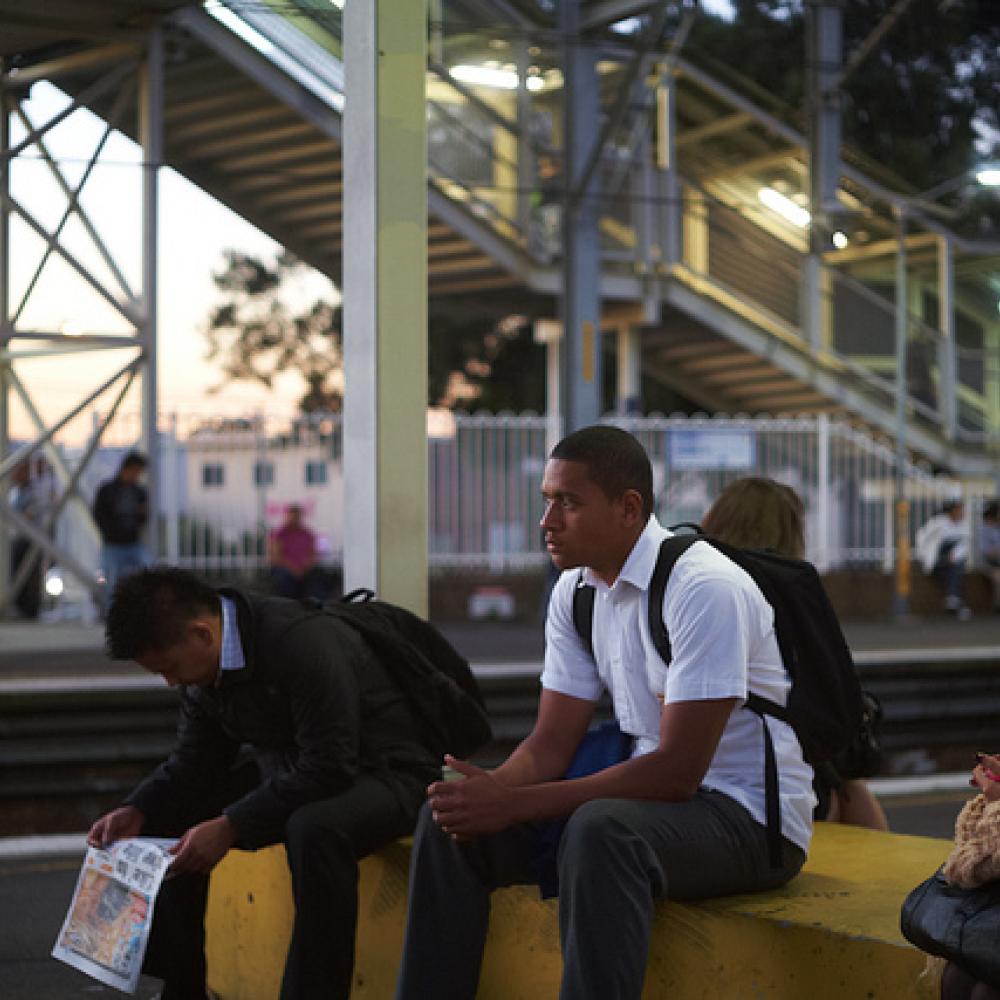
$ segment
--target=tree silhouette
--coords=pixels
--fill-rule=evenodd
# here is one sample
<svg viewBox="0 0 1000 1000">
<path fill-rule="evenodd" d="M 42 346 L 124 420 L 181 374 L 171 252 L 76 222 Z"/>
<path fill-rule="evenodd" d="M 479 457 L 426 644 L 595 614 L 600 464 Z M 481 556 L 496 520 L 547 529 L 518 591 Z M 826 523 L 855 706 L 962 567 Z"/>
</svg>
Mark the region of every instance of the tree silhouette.
<svg viewBox="0 0 1000 1000">
<path fill-rule="evenodd" d="M 340 306 L 319 298 L 299 311 L 289 306 L 289 281 L 306 266 L 290 255 L 282 252 L 271 262 L 231 249 L 224 251 L 224 267 L 212 276 L 217 287 L 224 295 L 224 301 L 212 310 L 204 332 L 208 343 L 207 360 L 218 361 L 224 381 L 209 391 L 216 391 L 229 381 L 250 381 L 272 388 L 275 378 L 286 371 L 300 374 L 305 386 L 298 405 L 303 412 L 339 411 L 342 402 L 343 384 Z"/>
</svg>

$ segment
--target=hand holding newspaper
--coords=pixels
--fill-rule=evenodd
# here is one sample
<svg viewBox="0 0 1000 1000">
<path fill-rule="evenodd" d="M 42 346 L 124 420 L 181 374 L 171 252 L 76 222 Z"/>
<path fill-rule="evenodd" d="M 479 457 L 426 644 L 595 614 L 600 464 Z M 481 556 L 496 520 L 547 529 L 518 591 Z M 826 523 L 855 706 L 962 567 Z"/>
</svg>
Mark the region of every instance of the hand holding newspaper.
<svg viewBox="0 0 1000 1000">
<path fill-rule="evenodd" d="M 167 852 L 176 841 L 136 837 L 117 841 L 104 848 L 89 847 L 67 915 L 52 952 L 53 956 L 104 983 L 127 993 L 134 993 L 137 986 L 152 919 L 154 903 L 160 886 L 174 856 Z"/>
</svg>

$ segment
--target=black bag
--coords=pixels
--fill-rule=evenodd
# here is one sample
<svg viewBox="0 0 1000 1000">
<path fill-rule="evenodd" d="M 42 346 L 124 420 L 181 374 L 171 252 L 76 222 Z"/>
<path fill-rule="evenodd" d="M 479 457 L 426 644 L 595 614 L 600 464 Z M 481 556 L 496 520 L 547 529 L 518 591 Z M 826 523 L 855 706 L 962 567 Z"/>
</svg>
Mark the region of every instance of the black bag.
<svg viewBox="0 0 1000 1000">
<path fill-rule="evenodd" d="M 964 889 L 948 884 L 940 870 L 909 893 L 902 906 L 900 924 L 903 936 L 921 950 L 953 962 L 981 982 L 1000 988 L 1000 882 L 992 882 L 973 889 Z"/>
<path fill-rule="evenodd" d="M 348 624 L 358 632 L 393 680 L 405 694 L 423 729 L 426 747 L 438 758 L 447 752 L 459 757 L 468 757 L 493 737 L 482 696 L 468 663 L 434 626 L 404 608 L 374 598 L 373 591 L 361 589 L 330 603 L 311 602 L 307 604 Z"/>
<path fill-rule="evenodd" d="M 609 721 L 597 725 L 585 734 L 562 778 L 569 780 L 593 774 L 629 759 L 634 743 L 633 738 L 623 733 L 617 721 Z M 539 886 L 541 898 L 548 899 L 559 895 L 559 884 L 557 863 L 559 844 L 569 817 L 536 824 L 536 836 L 535 852 L 531 862 L 531 869 Z"/>
<path fill-rule="evenodd" d="M 871 777 L 877 775 L 881 769 L 882 753 L 880 730 L 883 713 L 881 704 L 876 696 L 869 691 L 862 689 L 862 718 L 859 730 L 850 744 L 835 755 L 830 762 L 838 778 L 846 780 Z"/>
<path fill-rule="evenodd" d="M 762 717 L 768 714 L 792 725 L 808 762 L 815 765 L 831 760 L 851 745 L 861 729 L 864 710 L 862 694 L 849 648 L 814 565 L 766 551 L 739 549 L 701 534 L 674 535 L 663 540 L 650 583 L 647 618 L 654 646 L 667 665 L 673 657 L 662 613 L 663 599 L 670 572 L 677 560 L 694 543 L 704 540 L 749 573 L 774 611 L 775 632 L 783 664 L 792 682 L 786 707 L 751 693 L 745 706 Z M 769 729 L 764 725 L 766 816 L 773 865 L 780 865 L 781 834 L 777 768 Z M 593 588 L 582 584 L 582 576 L 574 597 L 573 612 L 574 626 L 592 653 Z"/>
</svg>

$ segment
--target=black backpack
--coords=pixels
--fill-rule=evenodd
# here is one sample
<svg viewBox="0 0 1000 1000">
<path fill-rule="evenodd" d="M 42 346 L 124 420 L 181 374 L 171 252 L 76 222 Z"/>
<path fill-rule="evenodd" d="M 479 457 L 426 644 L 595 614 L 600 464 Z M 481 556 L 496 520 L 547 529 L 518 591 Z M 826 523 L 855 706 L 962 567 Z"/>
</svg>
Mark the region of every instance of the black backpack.
<svg viewBox="0 0 1000 1000">
<path fill-rule="evenodd" d="M 751 692 L 745 706 L 762 717 L 769 714 L 791 725 L 802 747 L 805 758 L 814 767 L 833 761 L 856 741 L 863 727 L 864 701 L 853 660 L 837 618 L 813 564 L 766 551 L 739 549 L 699 533 L 669 536 L 662 543 L 649 587 L 648 621 L 653 644 L 666 664 L 673 659 L 668 634 L 662 618 L 663 599 L 670 572 L 677 560 L 694 543 L 703 540 L 748 572 L 774 611 L 775 631 L 781 657 L 792 684 L 785 707 Z M 780 866 L 781 833 L 777 770 L 770 732 L 764 724 L 766 815 L 772 863 Z M 592 640 L 594 588 L 582 583 L 582 576 L 574 595 L 573 616 L 575 627 L 593 656 Z"/>
<path fill-rule="evenodd" d="M 464 759 L 491 740 L 492 732 L 482 696 L 468 663 L 435 627 L 406 609 L 374 598 L 373 591 L 359 588 L 337 601 L 325 603 L 310 601 L 307 605 L 339 619 L 356 630 L 405 695 L 422 727 L 425 745 L 439 760 L 446 752 Z"/>
</svg>

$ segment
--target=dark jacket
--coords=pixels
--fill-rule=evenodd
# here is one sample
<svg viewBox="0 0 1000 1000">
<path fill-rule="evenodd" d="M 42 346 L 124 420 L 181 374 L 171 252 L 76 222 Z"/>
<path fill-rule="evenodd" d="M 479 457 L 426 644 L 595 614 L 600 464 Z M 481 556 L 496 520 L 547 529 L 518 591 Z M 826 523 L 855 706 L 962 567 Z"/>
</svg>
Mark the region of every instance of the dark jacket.
<svg viewBox="0 0 1000 1000">
<path fill-rule="evenodd" d="M 117 477 L 102 484 L 95 495 L 93 514 L 105 545 L 130 545 L 138 542 L 148 515 L 148 497 L 146 489 L 140 485 Z"/>
<path fill-rule="evenodd" d="M 148 827 L 169 825 L 169 817 L 209 799 L 219 780 L 233 764 L 242 744 L 251 746 L 261 772 L 261 785 L 224 810 L 238 831 L 238 846 L 254 848 L 283 840 L 285 822 L 296 809 L 312 801 L 332 797 L 350 787 L 361 771 L 380 772 L 391 786 L 395 771 L 404 771 L 430 782 L 438 773 L 438 763 L 421 744 L 418 728 L 406 700 L 352 627 L 332 616 L 302 608 L 297 602 L 224 589 L 220 592 L 235 601 L 246 666 L 242 670 L 222 672 L 216 685 L 209 687 L 186 686 L 181 689 L 181 712 L 177 745 L 167 760 L 142 783 L 127 800 L 145 813 Z"/>
</svg>

